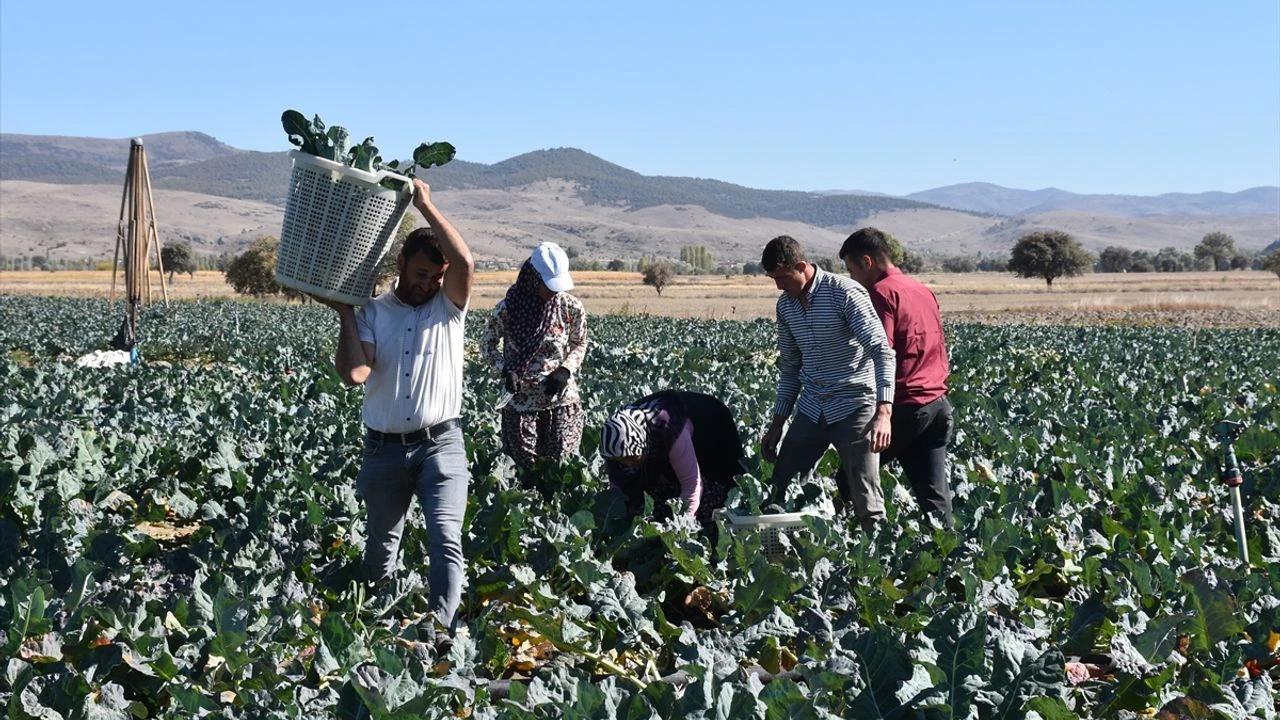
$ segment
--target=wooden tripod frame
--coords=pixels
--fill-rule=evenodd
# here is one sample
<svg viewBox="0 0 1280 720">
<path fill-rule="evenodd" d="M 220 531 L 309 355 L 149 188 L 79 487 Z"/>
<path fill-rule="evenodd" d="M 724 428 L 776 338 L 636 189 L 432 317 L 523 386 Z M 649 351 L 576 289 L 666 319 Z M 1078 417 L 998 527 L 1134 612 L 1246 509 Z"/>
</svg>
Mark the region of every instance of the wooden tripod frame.
<svg viewBox="0 0 1280 720">
<path fill-rule="evenodd" d="M 129 304 L 129 317 L 131 329 L 136 333 L 137 309 L 152 303 L 152 293 L 148 270 L 147 252 L 154 243 L 154 255 L 164 302 L 168 304 L 167 289 L 164 283 L 161 245 L 158 235 L 152 191 L 145 151 L 141 138 L 134 138 L 131 143 L 122 199 L 109 302 L 114 303 L 117 273 L 123 266 L 125 291 Z"/>
</svg>

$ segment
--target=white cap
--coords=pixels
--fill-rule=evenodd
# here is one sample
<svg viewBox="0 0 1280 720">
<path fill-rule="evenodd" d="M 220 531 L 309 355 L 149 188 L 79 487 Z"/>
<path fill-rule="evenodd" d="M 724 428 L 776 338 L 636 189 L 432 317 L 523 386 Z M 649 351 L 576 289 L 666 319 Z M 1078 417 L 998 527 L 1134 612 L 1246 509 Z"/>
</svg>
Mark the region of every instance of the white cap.
<svg viewBox="0 0 1280 720">
<path fill-rule="evenodd" d="M 561 292 L 572 290 L 574 286 L 569 270 L 569 260 L 563 249 L 555 243 L 545 242 L 535 248 L 532 254 L 531 261 L 534 268 L 539 274 L 545 285 L 553 292 Z"/>
</svg>

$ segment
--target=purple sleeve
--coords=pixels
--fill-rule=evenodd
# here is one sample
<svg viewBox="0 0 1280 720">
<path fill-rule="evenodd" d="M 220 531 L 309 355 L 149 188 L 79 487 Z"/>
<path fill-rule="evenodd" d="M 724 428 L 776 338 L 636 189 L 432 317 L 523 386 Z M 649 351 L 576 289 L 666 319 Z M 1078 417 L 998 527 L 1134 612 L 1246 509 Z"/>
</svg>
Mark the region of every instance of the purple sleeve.
<svg viewBox="0 0 1280 720">
<path fill-rule="evenodd" d="M 686 420 L 682 429 L 673 442 L 669 451 L 668 458 L 673 469 L 679 480 L 681 491 L 681 497 L 687 504 L 689 514 L 695 514 L 698 510 L 702 488 L 702 481 L 692 440 L 692 423 Z"/>
</svg>

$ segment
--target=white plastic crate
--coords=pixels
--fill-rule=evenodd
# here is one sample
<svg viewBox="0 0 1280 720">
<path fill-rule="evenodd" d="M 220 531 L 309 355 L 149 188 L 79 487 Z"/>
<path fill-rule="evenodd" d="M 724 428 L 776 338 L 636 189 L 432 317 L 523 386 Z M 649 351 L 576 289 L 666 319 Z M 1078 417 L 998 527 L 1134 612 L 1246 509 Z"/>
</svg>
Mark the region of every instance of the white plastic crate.
<svg viewBox="0 0 1280 720">
<path fill-rule="evenodd" d="M 752 531 L 759 532 L 762 550 L 767 557 L 775 557 L 783 554 L 784 550 L 780 537 L 781 532 L 805 528 L 805 517 L 825 517 L 821 513 L 809 511 L 804 512 L 761 515 L 757 516 L 739 515 L 728 510 L 721 510 L 730 530 L 737 532 Z"/>
<path fill-rule="evenodd" d="M 276 281 L 284 286 L 347 304 L 362 305 L 368 302 L 377 280 L 377 267 L 390 246 L 412 198 L 412 179 L 384 171 L 369 173 L 295 150 L 290 152 L 293 164 L 275 272 Z M 389 177 L 405 183 L 402 190 L 390 190 L 378 184 Z"/>
</svg>

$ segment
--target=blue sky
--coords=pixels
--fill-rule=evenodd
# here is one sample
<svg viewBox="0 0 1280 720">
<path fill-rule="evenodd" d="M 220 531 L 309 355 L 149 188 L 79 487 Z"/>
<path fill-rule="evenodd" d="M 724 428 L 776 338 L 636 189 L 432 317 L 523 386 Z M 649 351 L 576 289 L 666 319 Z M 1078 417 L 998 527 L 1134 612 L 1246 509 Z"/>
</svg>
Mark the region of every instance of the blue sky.
<svg viewBox="0 0 1280 720">
<path fill-rule="evenodd" d="M 420 141 L 446 139 L 458 146 L 460 159 L 490 163 L 537 148 L 577 147 L 644 174 L 710 177 L 754 187 L 793 189 L 859 189 L 902 194 L 953 183 L 983 181 L 1019 188 L 1142 194 L 1240 189 L 1280 183 L 1280 2 L 1012 2 L 796 3 L 716 2 L 384 3 L 274 2 L 165 3 L 4 1 L 0 6 L 0 132 L 117 137 L 178 130 L 201 130 L 235 147 L 268 151 L 289 149 L 278 115 L 289 107 L 348 128 L 357 139 L 373 134 L 384 155 L 404 156 Z"/>
</svg>

